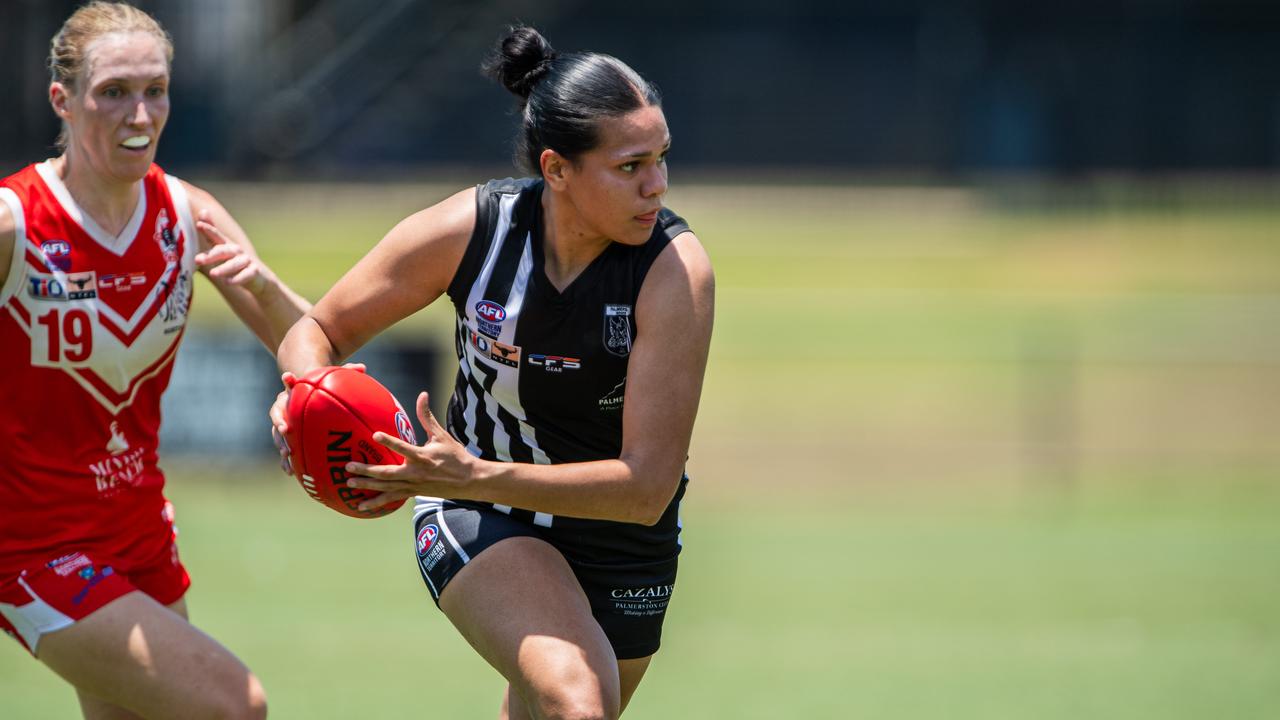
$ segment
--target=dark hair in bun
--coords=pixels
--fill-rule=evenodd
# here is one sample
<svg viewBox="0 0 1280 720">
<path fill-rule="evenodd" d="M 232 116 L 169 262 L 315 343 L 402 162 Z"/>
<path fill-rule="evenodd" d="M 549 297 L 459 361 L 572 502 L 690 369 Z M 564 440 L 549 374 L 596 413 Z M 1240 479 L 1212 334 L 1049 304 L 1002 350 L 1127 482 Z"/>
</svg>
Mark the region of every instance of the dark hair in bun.
<svg viewBox="0 0 1280 720">
<path fill-rule="evenodd" d="M 519 98 L 522 112 L 522 128 L 516 140 L 516 160 L 528 173 L 541 174 L 539 157 L 544 149 L 551 149 L 571 160 L 598 145 L 598 123 L 603 118 L 620 116 L 642 107 L 662 104 L 656 88 L 624 63 L 612 56 L 596 53 L 558 53 L 538 31 L 528 26 L 512 26 L 499 41 L 481 67 L 485 74 L 500 83 Z"/>
</svg>

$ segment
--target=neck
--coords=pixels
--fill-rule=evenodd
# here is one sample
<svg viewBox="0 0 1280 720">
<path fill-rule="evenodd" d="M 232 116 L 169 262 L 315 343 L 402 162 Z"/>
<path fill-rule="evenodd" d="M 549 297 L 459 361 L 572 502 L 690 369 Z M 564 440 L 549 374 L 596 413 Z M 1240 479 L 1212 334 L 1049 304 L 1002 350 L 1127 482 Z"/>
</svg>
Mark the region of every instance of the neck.
<svg viewBox="0 0 1280 720">
<path fill-rule="evenodd" d="M 612 240 L 592 231 L 584 223 L 570 200 L 546 187 L 542 195 L 544 234 L 543 248 L 545 274 L 558 291 L 563 291 L 597 257 L 607 248 Z"/>
<path fill-rule="evenodd" d="M 127 182 L 106 178 L 97 173 L 69 148 L 63 155 L 53 160 L 53 167 L 76 203 L 104 230 L 114 235 L 122 231 L 136 209 L 140 196 L 142 184 L 137 181 Z"/>
</svg>

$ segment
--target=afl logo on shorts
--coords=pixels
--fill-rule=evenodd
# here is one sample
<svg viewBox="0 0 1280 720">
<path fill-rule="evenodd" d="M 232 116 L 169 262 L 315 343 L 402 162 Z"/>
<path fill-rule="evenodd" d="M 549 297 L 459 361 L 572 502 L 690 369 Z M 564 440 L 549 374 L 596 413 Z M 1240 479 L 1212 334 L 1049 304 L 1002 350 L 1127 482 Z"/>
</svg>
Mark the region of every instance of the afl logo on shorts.
<svg viewBox="0 0 1280 720">
<path fill-rule="evenodd" d="M 432 524 L 427 524 L 422 527 L 417 536 L 417 552 L 420 557 L 424 557 L 434 545 L 438 534 L 438 529 L 436 525 Z"/>
<path fill-rule="evenodd" d="M 395 414 L 395 422 L 397 431 L 401 439 L 410 444 L 416 445 L 416 437 L 409 419 L 405 413 L 401 411 Z"/>
</svg>

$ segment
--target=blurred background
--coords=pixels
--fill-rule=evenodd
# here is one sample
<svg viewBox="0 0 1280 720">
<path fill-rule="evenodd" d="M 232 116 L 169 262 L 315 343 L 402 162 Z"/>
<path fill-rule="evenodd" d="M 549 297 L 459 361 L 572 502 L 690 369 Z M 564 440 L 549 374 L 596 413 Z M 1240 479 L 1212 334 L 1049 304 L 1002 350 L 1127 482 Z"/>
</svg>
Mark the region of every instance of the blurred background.
<svg viewBox="0 0 1280 720">
<path fill-rule="evenodd" d="M 157 160 L 169 171 L 210 189 L 231 210 L 278 274 L 314 301 L 399 219 L 468 185 L 512 174 L 513 98 L 478 74 L 477 64 L 508 22 L 534 23 L 559 50 L 595 50 L 619 56 L 660 87 L 674 140 L 668 204 L 689 220 L 717 266 L 717 328 L 689 464 L 682 571 L 661 652 L 626 716 L 638 718 L 1274 718 L 1280 706 L 1280 2 L 1144 0 L 1100 2 L 653 2 L 631 6 L 573 1 L 160 0 L 136 3 L 161 19 L 175 39 L 173 110 Z M 204 284 L 166 402 L 163 456 L 179 518 L 194 620 L 237 652 L 263 677 L 277 718 L 495 717 L 502 684 L 435 611 L 413 567 L 408 513 L 360 523 L 317 506 L 272 466 L 264 412 L 275 390 L 274 364 Z M 0 0 L 0 157 L 6 174 L 50 155 L 58 127 L 47 103 L 47 42 L 77 2 Z M 425 386 L 441 409 L 454 371 L 448 306 L 440 303 L 403 322 L 358 355 L 405 400 Z M 72 692 L 11 642 L 0 651 L 0 717 L 75 717 Z"/>
</svg>

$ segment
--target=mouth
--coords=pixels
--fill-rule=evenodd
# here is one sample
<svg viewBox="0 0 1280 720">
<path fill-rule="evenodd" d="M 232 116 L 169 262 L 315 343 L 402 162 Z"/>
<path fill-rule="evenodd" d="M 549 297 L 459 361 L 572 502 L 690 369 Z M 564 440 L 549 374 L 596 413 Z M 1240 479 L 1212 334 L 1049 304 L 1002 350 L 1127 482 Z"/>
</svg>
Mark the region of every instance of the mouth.
<svg viewBox="0 0 1280 720">
<path fill-rule="evenodd" d="M 127 138 L 119 144 L 120 146 L 133 151 L 144 151 L 149 147 L 152 141 L 149 135 L 135 135 Z"/>
<path fill-rule="evenodd" d="M 660 209 L 656 209 L 649 212 L 639 215 L 634 216 L 634 219 L 642 225 L 653 225 L 656 221 Z"/>
</svg>

